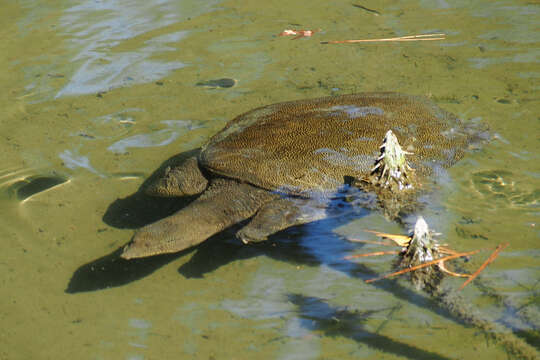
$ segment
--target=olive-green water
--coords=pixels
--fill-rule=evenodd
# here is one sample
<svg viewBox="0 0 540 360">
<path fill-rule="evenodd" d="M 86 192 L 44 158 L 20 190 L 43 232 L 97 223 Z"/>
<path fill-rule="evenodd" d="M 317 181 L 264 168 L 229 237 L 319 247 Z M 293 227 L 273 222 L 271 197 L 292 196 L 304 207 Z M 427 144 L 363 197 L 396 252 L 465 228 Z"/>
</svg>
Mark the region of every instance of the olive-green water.
<svg viewBox="0 0 540 360">
<path fill-rule="evenodd" d="M 231 118 L 250 109 L 275 102 L 365 91 L 393 91 L 430 96 L 442 107 L 465 119 L 487 123 L 494 139 L 453 167 L 440 183 L 435 202 L 422 213 L 454 250 L 492 249 L 504 241 L 511 245 L 462 294 L 478 312 L 499 322 L 529 344 L 538 346 L 540 271 L 538 260 L 540 177 L 539 145 L 540 123 L 540 7 L 536 1 L 498 0 L 342 1 L 127 1 L 25 1 L 2 1 L 0 16 L 0 236 L 2 249 L 0 257 L 0 359 L 400 359 L 509 359 L 507 349 L 479 330 L 464 325 L 407 285 L 406 279 L 366 284 L 363 280 L 391 271 L 391 255 L 350 262 L 341 259 L 346 255 L 387 249 L 346 241 L 346 237 L 376 240 L 362 228 L 396 233 L 404 230 L 375 213 L 310 224 L 282 232 L 262 246 L 242 246 L 231 230 L 181 254 L 131 261 L 119 260 L 119 248 L 129 241 L 135 229 L 174 211 L 182 203 L 134 195 L 145 179 L 170 156 L 199 146 Z M 440 32 L 447 34 L 446 41 L 323 45 L 320 41 L 387 37 Z M 286 29 L 322 29 L 312 37 L 294 40 L 275 36 Z M 214 88 L 200 84 L 222 78 L 237 79 L 234 87 Z M 490 253 L 486 250 L 460 266 L 472 272 Z M 462 279 L 448 279 L 446 283 L 457 291 Z"/>
</svg>

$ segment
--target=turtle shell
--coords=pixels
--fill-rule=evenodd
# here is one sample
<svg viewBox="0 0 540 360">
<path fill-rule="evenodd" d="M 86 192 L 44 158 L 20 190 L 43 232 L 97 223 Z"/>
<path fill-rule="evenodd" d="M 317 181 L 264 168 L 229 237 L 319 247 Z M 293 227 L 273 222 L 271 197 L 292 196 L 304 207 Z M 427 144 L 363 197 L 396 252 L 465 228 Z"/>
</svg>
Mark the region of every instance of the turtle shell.
<svg viewBox="0 0 540 360">
<path fill-rule="evenodd" d="M 343 184 L 345 176 L 360 177 L 368 174 L 380 152 L 379 148 L 386 132 L 391 129 L 396 135 L 403 149 L 412 153 L 407 159 L 420 176 L 429 175 L 436 167 L 448 167 L 461 158 L 471 138 L 461 122 L 452 114 L 443 110 L 427 98 L 394 93 L 361 93 L 356 94 L 279 103 L 255 109 L 239 116 L 228 123 L 224 129 L 211 138 L 200 153 L 199 162 L 201 166 L 216 174 L 252 184 L 259 187 L 294 195 L 308 195 L 314 192 L 334 192 Z"/>
</svg>

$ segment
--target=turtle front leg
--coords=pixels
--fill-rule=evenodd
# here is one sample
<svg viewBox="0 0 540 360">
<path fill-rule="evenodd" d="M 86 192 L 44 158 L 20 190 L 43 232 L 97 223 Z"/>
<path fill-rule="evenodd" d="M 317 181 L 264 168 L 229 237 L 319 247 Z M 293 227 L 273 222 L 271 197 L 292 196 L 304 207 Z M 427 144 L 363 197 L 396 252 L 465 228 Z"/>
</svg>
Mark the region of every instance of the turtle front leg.
<svg viewBox="0 0 540 360">
<path fill-rule="evenodd" d="M 263 205 L 249 223 L 239 230 L 236 235 L 243 243 L 258 242 L 266 240 L 268 236 L 290 227 L 307 223 L 326 218 L 326 204 L 313 199 L 285 198 L 279 198 Z"/>
<path fill-rule="evenodd" d="M 260 207 L 278 196 L 265 190 L 243 183 L 227 179 L 214 179 L 208 189 L 201 196 L 186 207 L 166 218 L 146 226 L 137 231 L 130 244 L 125 247 L 121 257 L 127 259 L 144 257 L 161 254 L 177 252 L 199 244 L 215 234 L 234 224 L 253 216 Z"/>
</svg>

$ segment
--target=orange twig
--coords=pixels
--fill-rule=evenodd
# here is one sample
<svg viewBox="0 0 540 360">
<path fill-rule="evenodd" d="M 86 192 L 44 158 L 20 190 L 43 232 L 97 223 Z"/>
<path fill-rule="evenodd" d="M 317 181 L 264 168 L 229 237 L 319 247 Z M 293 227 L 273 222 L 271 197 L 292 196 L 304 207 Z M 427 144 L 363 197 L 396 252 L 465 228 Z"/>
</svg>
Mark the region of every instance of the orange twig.
<svg viewBox="0 0 540 360">
<path fill-rule="evenodd" d="M 443 246 L 439 246 L 438 248 L 440 253 L 452 255 L 454 254 L 458 254 L 458 252 L 449 248 Z"/>
<path fill-rule="evenodd" d="M 378 252 L 374 252 L 362 254 L 358 254 L 346 256 L 342 259 L 348 260 L 361 257 L 377 256 L 384 255 L 393 255 L 401 253 L 398 251 L 380 251 Z"/>
<path fill-rule="evenodd" d="M 469 274 L 457 273 L 447 269 L 444 261 L 440 261 L 438 264 L 439 269 L 444 272 L 451 276 L 458 277 L 470 277 L 471 275 Z"/>
<path fill-rule="evenodd" d="M 439 33 L 441 34 L 428 34 L 414 35 L 399 37 L 390 38 L 370 39 L 350 40 L 332 41 L 320 42 L 323 44 L 350 43 L 354 43 L 377 42 L 391 42 L 398 41 L 396 42 L 413 41 L 424 41 L 441 40 L 445 39 L 445 34 Z"/>
<path fill-rule="evenodd" d="M 463 253 L 459 253 L 438 259 L 434 260 L 424 263 L 408 268 L 380 277 L 366 280 L 365 282 L 368 283 L 402 274 L 406 273 L 438 263 L 442 261 L 445 261 L 453 259 L 464 256 L 471 255 L 478 253 L 481 250 L 477 250 Z"/>
<path fill-rule="evenodd" d="M 411 240 L 413 238 L 412 237 L 404 235 L 392 234 L 380 232 L 372 230 L 362 230 L 376 235 L 377 236 L 389 239 L 393 241 L 400 246 L 407 246 Z"/>
<path fill-rule="evenodd" d="M 499 244 L 492 254 L 489 257 L 468 279 L 464 282 L 458 290 L 462 290 L 462 289 L 479 275 L 485 268 L 490 263 L 495 260 L 495 259 L 501 251 L 509 245 L 509 243 L 502 243 L 504 244 Z"/>
</svg>

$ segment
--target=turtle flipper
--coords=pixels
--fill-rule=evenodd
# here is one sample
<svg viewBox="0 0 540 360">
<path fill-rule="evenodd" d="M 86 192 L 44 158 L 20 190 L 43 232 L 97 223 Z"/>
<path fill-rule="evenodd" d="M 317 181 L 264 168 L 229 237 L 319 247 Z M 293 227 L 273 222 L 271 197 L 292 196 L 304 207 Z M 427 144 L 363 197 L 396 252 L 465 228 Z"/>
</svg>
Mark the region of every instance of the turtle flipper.
<svg viewBox="0 0 540 360">
<path fill-rule="evenodd" d="M 198 161 L 196 156 L 187 158 L 184 162 L 177 165 L 167 167 L 164 174 L 154 182 L 149 185 L 148 186 L 145 191 L 148 195 L 164 197 L 171 197 L 191 195 L 195 195 L 204 191 L 207 187 L 208 181 L 202 173 L 198 165 Z"/>
<path fill-rule="evenodd" d="M 254 217 L 250 221 L 250 222 L 238 231 L 236 236 L 245 243 L 265 241 L 269 235 L 290 227 L 322 219 L 326 217 L 326 204 L 313 199 L 291 198 L 281 198 L 269 202 L 262 206 Z"/>
<path fill-rule="evenodd" d="M 189 205 L 169 217 L 148 225 L 137 231 L 130 244 L 125 247 L 121 257 L 127 259 L 145 257 L 160 254 L 177 252 L 194 246 L 204 241 L 213 235 L 234 224 L 253 216 L 260 207 L 278 196 L 265 190 L 243 183 L 239 183 L 233 180 L 223 179 L 215 179 L 204 193 Z"/>
</svg>

